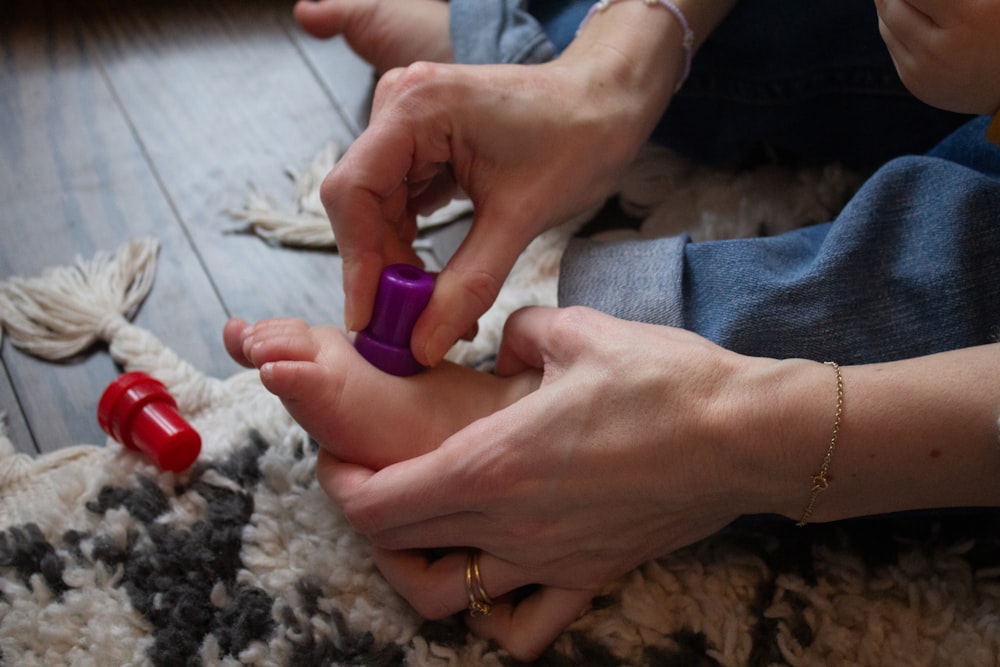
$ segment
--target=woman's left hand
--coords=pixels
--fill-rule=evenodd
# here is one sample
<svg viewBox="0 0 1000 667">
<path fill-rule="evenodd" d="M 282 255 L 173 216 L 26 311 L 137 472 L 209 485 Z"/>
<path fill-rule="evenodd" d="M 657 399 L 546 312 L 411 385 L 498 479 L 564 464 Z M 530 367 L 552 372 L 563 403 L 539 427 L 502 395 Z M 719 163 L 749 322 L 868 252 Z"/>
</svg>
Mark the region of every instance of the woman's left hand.
<svg viewBox="0 0 1000 667">
<path fill-rule="evenodd" d="M 743 512 L 783 511 L 775 505 L 788 481 L 768 447 L 778 440 L 764 428 L 753 428 L 746 418 L 775 397 L 754 392 L 754 380 L 764 378 L 776 364 L 807 364 L 806 380 L 825 386 L 828 371 L 817 364 L 756 359 L 729 352 L 692 333 L 677 329 L 622 321 L 585 308 L 519 310 L 508 322 L 496 372 L 511 375 L 530 367 L 544 369 L 541 387 L 512 405 L 463 429 L 434 451 L 376 472 L 322 455 L 319 480 L 352 524 L 379 547 L 378 563 L 389 580 L 424 616 L 440 617 L 466 609 L 465 552 L 452 553 L 432 562 L 421 549 L 475 548 L 484 551 L 481 569 L 486 590 L 495 598 L 531 583 L 544 586 L 505 613 L 475 620 L 486 636 L 507 636 L 530 617 L 559 619 L 531 631 L 549 639 L 578 615 L 593 592 L 642 563 L 692 543 L 717 531 Z M 797 469 L 791 483 L 797 503 L 801 480 Z M 760 433 L 761 446 L 755 446 L 748 433 Z"/>
</svg>

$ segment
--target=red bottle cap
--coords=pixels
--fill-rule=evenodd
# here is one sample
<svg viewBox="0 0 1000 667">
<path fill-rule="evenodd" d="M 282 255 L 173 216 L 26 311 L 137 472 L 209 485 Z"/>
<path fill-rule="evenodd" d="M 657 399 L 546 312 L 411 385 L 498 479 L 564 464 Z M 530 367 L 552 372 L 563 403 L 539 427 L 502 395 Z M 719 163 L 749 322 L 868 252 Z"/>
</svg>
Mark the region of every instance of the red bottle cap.
<svg viewBox="0 0 1000 667">
<path fill-rule="evenodd" d="M 103 431 L 126 447 L 146 454 L 162 469 L 170 471 L 182 471 L 189 467 L 198 457 L 201 447 L 201 435 L 178 413 L 176 401 L 161 382 L 143 372 L 130 372 L 120 376 L 107 387 L 99 402 L 97 412 L 98 423 Z"/>
</svg>

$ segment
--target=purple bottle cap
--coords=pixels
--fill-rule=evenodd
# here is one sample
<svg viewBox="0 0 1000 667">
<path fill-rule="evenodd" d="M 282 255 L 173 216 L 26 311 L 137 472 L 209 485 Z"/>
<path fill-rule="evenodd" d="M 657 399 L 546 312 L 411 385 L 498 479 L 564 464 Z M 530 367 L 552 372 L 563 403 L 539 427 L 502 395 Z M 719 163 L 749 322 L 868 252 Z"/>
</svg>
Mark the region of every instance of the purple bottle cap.
<svg viewBox="0 0 1000 667">
<path fill-rule="evenodd" d="M 434 279 L 432 275 L 417 267 L 406 264 L 394 264 L 385 268 L 381 276 L 370 323 L 365 330 L 357 334 L 355 346 L 362 356 L 375 366 L 388 373 L 399 376 L 408 376 L 419 372 L 423 367 L 413 356 L 410 349 L 410 341 L 413 327 L 429 301 L 434 288 Z"/>
</svg>

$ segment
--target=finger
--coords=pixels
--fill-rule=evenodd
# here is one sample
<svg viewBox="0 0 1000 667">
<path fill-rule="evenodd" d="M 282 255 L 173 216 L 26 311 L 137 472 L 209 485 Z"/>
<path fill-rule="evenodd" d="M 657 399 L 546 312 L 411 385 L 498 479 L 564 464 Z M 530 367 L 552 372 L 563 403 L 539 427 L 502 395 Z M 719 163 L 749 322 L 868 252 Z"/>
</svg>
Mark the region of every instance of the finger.
<svg viewBox="0 0 1000 667">
<path fill-rule="evenodd" d="M 380 277 L 385 266 L 398 263 L 418 265 L 422 263 L 412 246 L 415 230 L 415 223 L 385 217 L 380 214 L 377 205 L 369 208 L 366 201 L 355 201 L 338 214 L 328 207 L 331 219 L 340 218 L 357 222 L 347 225 L 336 225 L 335 233 L 342 262 L 343 287 L 345 296 L 344 307 L 344 321 L 346 329 L 354 332 L 363 330 L 370 322 Z M 373 224 L 365 225 L 362 220 L 371 220 Z M 363 194 L 358 197 L 363 200 L 367 195 Z"/>
<path fill-rule="evenodd" d="M 477 213 L 468 235 L 438 277 L 433 295 L 427 307 L 415 325 L 412 336 L 414 355 L 423 365 L 435 366 L 453 345 L 459 340 L 492 305 L 515 262 L 530 241 L 502 231 L 503 220 L 495 220 L 487 213 Z"/>
<path fill-rule="evenodd" d="M 342 462 L 328 466 L 321 483 L 328 494 L 343 510 L 348 520 L 356 530 L 384 548 L 402 549 L 463 546 L 461 536 L 469 525 L 471 512 L 453 511 L 454 506 L 470 502 L 465 494 L 453 488 L 447 493 L 440 492 L 441 476 L 435 451 L 397 464 L 391 464 L 377 471 L 352 469 L 350 464 Z"/>
<path fill-rule="evenodd" d="M 886 43 L 896 51 L 898 56 L 900 52 L 908 54 L 917 49 L 923 36 L 930 30 L 936 26 L 931 18 L 908 2 L 901 0 L 881 0 L 877 2 L 880 31 Z"/>
<path fill-rule="evenodd" d="M 510 488 L 496 484 L 490 472 L 505 464 L 499 459 L 508 449 L 502 445 L 511 431 L 537 422 L 541 414 L 552 410 L 552 396 L 521 407 L 523 402 L 518 402 L 466 427 L 433 450 L 384 467 L 364 480 L 362 484 L 341 490 L 339 502 L 353 526 L 381 547 L 398 549 L 472 546 L 495 552 L 498 547 L 510 547 L 511 539 L 516 539 L 520 525 L 503 525 L 495 504 L 509 502 Z M 533 394 L 539 395 L 543 388 Z"/>
<path fill-rule="evenodd" d="M 495 546 L 493 542 L 482 539 L 482 535 L 491 533 L 498 538 L 501 533 L 484 528 L 482 516 L 475 512 L 457 512 L 398 525 L 380 530 L 369 535 L 373 543 L 384 549 L 396 551 L 405 550 L 422 550 L 438 548 L 455 548 L 473 545 L 477 548 L 489 549 Z"/>
<path fill-rule="evenodd" d="M 409 242 L 392 232 L 401 226 L 401 218 L 407 215 L 407 194 L 404 182 L 414 150 L 413 142 L 403 133 L 390 129 L 383 131 L 373 131 L 358 138 L 324 180 L 321 189 L 321 199 L 331 221 L 343 264 L 345 299 L 345 322 L 349 330 L 356 331 L 365 327 L 370 318 L 380 273 L 385 265 L 396 262 L 415 263 L 417 257 Z"/>
<path fill-rule="evenodd" d="M 432 70 L 415 66 L 404 70 L 394 70 L 382 78 L 378 86 L 369 127 L 347 150 L 321 185 L 321 198 L 333 226 L 343 263 L 345 299 L 345 320 L 349 330 L 356 331 L 367 325 L 371 315 L 379 276 L 383 267 L 392 263 L 418 264 L 419 260 L 411 244 L 415 228 L 415 219 L 410 208 L 407 180 L 411 174 L 419 176 L 447 163 L 452 154 L 446 124 L 438 122 L 439 109 L 432 89 L 435 81 Z"/>
<path fill-rule="evenodd" d="M 461 191 L 455 181 L 450 168 L 442 168 L 434 176 L 419 183 L 414 183 L 411 178 L 410 208 L 419 215 L 430 215 L 452 201 L 455 197 L 460 195 Z"/>
<path fill-rule="evenodd" d="M 490 615 L 467 618 L 467 626 L 478 636 L 495 641 L 512 655 L 516 660 L 528 662 L 535 660 L 564 630 L 587 610 L 594 595 L 593 591 L 543 587 L 515 604 L 499 604 L 494 606 Z"/>
<path fill-rule="evenodd" d="M 537 307 L 526 307 L 516 311 L 510 316 L 505 324 L 495 367 L 496 374 L 500 376 L 510 376 L 531 368 L 544 368 L 545 357 L 541 344 L 546 336 L 546 329 L 551 313 L 550 309 Z"/>
<path fill-rule="evenodd" d="M 444 618 L 469 609 L 470 599 L 466 581 L 470 552 L 467 548 L 452 551 L 438 558 L 431 558 L 428 551 L 418 550 L 394 551 L 377 548 L 373 549 L 373 559 L 379 570 L 394 589 L 407 600 L 422 617 L 433 620 Z M 505 595 L 530 583 L 519 569 L 482 551 L 479 557 L 479 569 L 481 585 L 491 599 L 500 599 Z"/>
<path fill-rule="evenodd" d="M 479 326 L 477 321 L 460 337 L 464 341 L 472 341 L 477 337 L 479 330 Z"/>
<path fill-rule="evenodd" d="M 321 482 L 328 493 L 343 509 L 350 523 L 360 532 L 382 546 L 393 548 L 413 548 L 463 546 L 461 532 L 448 533 L 448 521 L 461 514 L 465 520 L 476 516 L 478 500 L 473 489 L 477 476 L 456 463 L 446 441 L 439 448 L 404 461 L 387 465 L 376 472 L 351 470 L 346 464 L 330 465 Z M 480 421 L 464 429 L 470 436 L 468 442 L 482 441 L 484 449 L 488 448 L 488 435 Z M 434 538 L 442 537 L 442 541 L 428 542 L 418 526 L 421 522 L 442 522 L 442 526 L 434 525 Z M 489 456 L 478 456 L 483 461 Z"/>
<path fill-rule="evenodd" d="M 244 333 L 249 327 L 247 322 L 239 318 L 232 318 L 224 325 L 223 332 L 223 340 L 225 348 L 230 357 L 239 364 L 248 368 L 252 368 L 253 364 L 246 357 L 243 352 L 243 337 Z"/>
<path fill-rule="evenodd" d="M 940 15 L 942 6 L 939 0 L 876 0 L 876 5 L 881 16 L 890 22 L 901 26 L 906 25 L 913 28 L 926 29 L 938 27 L 934 17 Z"/>
<path fill-rule="evenodd" d="M 328 497 L 339 507 L 344 508 L 374 474 L 372 470 L 361 465 L 343 462 L 326 450 L 321 448 L 317 455 L 316 471 L 317 481 Z M 345 511 L 345 516 L 350 520 Z"/>
<path fill-rule="evenodd" d="M 546 383 L 552 382 L 599 338 L 603 324 L 610 318 L 596 311 L 582 307 L 565 308 L 539 307 L 521 308 L 511 316 L 505 326 L 496 366 L 498 375 L 512 375 L 530 368 L 545 368 Z"/>
</svg>

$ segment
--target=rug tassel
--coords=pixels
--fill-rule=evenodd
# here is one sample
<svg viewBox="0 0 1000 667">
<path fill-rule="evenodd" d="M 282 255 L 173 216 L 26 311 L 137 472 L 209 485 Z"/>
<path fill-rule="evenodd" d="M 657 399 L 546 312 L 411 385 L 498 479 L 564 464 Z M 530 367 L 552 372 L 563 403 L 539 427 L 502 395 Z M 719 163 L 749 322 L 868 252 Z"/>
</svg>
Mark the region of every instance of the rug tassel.
<svg viewBox="0 0 1000 667">
<path fill-rule="evenodd" d="M 321 148 L 306 168 L 299 172 L 286 170 L 294 185 L 292 210 L 279 210 L 271 198 L 257 191 L 252 192 L 242 210 L 228 211 L 231 217 L 244 223 L 243 227 L 233 230 L 237 233 L 251 233 L 271 243 L 292 247 L 317 249 L 336 248 L 337 243 L 320 196 L 321 185 L 327 174 L 333 169 L 340 155 L 339 145 L 335 142 L 329 142 Z M 465 199 L 457 199 L 430 215 L 417 217 L 417 228 L 421 231 L 448 224 L 468 216 L 472 209 L 471 204 Z"/>
<path fill-rule="evenodd" d="M 64 360 L 82 352 L 98 341 L 108 342 L 111 357 L 126 369 L 150 373 L 165 384 L 178 401 L 181 412 L 189 416 L 216 400 L 222 388 L 219 380 L 205 376 L 147 331 L 128 322 L 150 291 L 154 282 L 159 244 L 153 237 L 131 241 L 113 254 L 99 253 L 90 262 L 78 258 L 73 266 L 50 268 L 37 278 L 14 277 L 0 284 L 0 322 L 14 345 L 32 355 L 51 361 Z"/>
<path fill-rule="evenodd" d="M 159 243 L 154 238 L 132 240 L 115 254 L 99 253 L 90 262 L 79 259 L 71 266 L 48 269 L 38 278 L 13 277 L 0 284 L 0 321 L 12 344 L 28 353 L 47 360 L 64 360 L 83 351 L 99 340 L 109 340 L 124 318 L 131 317 L 150 291 L 154 279 Z"/>
</svg>

